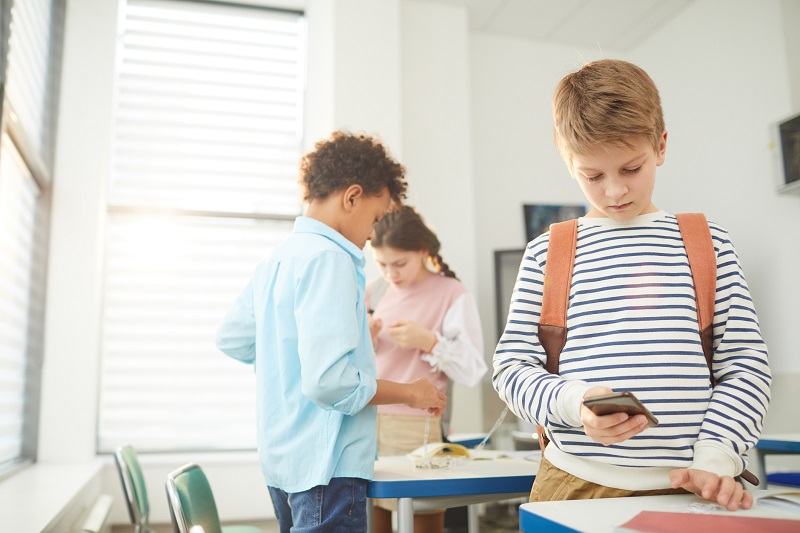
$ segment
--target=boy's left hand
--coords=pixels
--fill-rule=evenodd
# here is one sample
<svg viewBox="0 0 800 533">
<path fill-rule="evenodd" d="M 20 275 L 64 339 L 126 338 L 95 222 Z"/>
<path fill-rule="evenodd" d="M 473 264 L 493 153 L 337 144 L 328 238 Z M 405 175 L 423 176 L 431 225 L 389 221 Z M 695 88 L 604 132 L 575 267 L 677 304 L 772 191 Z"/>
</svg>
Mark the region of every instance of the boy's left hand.
<svg viewBox="0 0 800 533">
<path fill-rule="evenodd" d="M 436 340 L 435 334 L 430 330 L 410 320 L 400 320 L 393 323 L 387 327 L 387 333 L 390 339 L 401 348 L 416 348 L 424 351 L 433 346 Z"/>
<path fill-rule="evenodd" d="M 623 412 L 599 416 L 595 414 L 581 402 L 580 415 L 585 434 L 597 442 L 606 446 L 623 442 L 648 428 L 647 418 L 641 414 L 630 416 Z M 611 388 L 600 386 L 591 387 L 585 394 L 583 398 L 613 393 Z"/>
<path fill-rule="evenodd" d="M 710 472 L 693 469 L 674 469 L 669 473 L 672 489 L 681 487 L 705 499 L 716 502 L 732 512 L 740 508 L 749 509 L 753 506 L 753 495 L 731 476 L 719 476 Z"/>
</svg>

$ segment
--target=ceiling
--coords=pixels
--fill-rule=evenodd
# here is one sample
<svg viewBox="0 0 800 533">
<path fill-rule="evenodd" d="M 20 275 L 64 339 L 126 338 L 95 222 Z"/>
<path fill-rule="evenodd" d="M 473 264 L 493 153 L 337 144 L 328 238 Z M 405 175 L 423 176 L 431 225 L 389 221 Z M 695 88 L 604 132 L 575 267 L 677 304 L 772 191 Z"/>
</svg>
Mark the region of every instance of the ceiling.
<svg viewBox="0 0 800 533">
<path fill-rule="evenodd" d="M 469 15 L 470 28 L 474 31 L 564 45 L 625 51 L 632 49 L 665 24 L 694 0 L 423 0 L 428 2 L 466 7 Z"/>
</svg>

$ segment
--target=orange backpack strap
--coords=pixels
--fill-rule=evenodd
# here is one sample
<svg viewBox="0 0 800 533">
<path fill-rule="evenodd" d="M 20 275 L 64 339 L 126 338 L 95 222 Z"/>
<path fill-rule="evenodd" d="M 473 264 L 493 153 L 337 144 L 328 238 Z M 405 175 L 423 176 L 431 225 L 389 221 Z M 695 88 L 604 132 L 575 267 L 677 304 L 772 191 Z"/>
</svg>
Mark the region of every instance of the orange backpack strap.
<svg viewBox="0 0 800 533">
<path fill-rule="evenodd" d="M 716 257 L 709 227 L 705 216 L 699 213 L 676 214 L 679 227 L 688 258 L 694 286 L 701 343 L 709 370 L 712 387 L 716 385 L 713 373 L 713 330 L 714 308 L 716 289 Z"/>
<path fill-rule="evenodd" d="M 558 374 L 560 354 L 566 342 L 567 330 L 566 325 L 568 301 L 574 262 L 577 236 L 577 220 L 570 220 L 551 225 L 546 264 L 542 301 L 542 307 L 539 326 L 539 339 L 547 355 L 546 367 L 547 371 L 553 374 Z"/>
<path fill-rule="evenodd" d="M 566 342 L 567 330 L 566 324 L 568 300 L 573 270 L 577 236 L 577 219 L 551 225 L 546 264 L 542 301 L 542 308 L 538 332 L 539 339 L 547 355 L 545 367 L 549 373 L 558 374 L 560 355 Z M 544 450 L 549 442 L 543 426 L 536 426 L 540 449 Z"/>
<path fill-rule="evenodd" d="M 702 348 L 707 362 L 712 388 L 717 384 L 713 374 L 713 330 L 714 308 L 716 292 L 716 257 L 710 231 L 706 217 L 699 213 L 676 214 L 679 227 L 688 258 L 694 286 Z M 739 476 L 757 487 L 759 483 L 759 478 L 745 469 Z"/>
</svg>

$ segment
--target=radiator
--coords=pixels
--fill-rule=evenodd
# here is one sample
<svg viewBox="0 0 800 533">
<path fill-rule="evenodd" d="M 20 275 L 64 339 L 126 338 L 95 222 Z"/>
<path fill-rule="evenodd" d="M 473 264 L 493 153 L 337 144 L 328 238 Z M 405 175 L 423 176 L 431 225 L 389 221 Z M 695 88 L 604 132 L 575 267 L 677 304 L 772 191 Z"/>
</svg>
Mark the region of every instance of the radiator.
<svg viewBox="0 0 800 533">
<path fill-rule="evenodd" d="M 102 494 L 96 500 L 85 516 L 78 531 L 81 533 L 110 533 L 111 529 L 111 525 L 108 521 L 108 516 L 113 503 L 112 495 Z"/>
</svg>

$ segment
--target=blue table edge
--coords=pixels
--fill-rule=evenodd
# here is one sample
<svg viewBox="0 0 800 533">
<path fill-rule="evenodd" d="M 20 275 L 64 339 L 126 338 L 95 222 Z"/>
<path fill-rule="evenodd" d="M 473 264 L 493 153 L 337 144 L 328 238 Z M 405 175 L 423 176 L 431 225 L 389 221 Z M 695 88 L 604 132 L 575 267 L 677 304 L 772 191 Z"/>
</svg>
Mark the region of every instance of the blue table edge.
<svg viewBox="0 0 800 533">
<path fill-rule="evenodd" d="M 526 510 L 520 507 L 519 512 L 519 526 L 521 531 L 525 533 L 530 533 L 534 532 L 539 533 L 545 532 L 572 533 L 581 533 L 580 531 L 569 527 Z"/>
<path fill-rule="evenodd" d="M 371 498 L 412 498 L 435 497 L 489 494 L 500 494 L 530 492 L 535 476 L 534 474 L 515 476 L 505 476 L 498 478 L 485 477 L 432 480 L 433 479 L 417 480 L 392 480 L 386 481 L 376 480 L 370 481 L 367 491 L 367 496 Z M 458 489 L 454 490 L 455 485 Z"/>
<path fill-rule="evenodd" d="M 474 438 L 457 439 L 449 440 L 449 442 L 462 445 L 467 448 L 473 448 L 477 446 L 482 442 L 485 437 L 472 437 Z M 484 443 L 487 445 L 491 444 L 491 437 Z"/>
<path fill-rule="evenodd" d="M 756 446 L 757 449 L 768 451 L 773 451 L 800 452 L 800 442 L 796 441 L 782 440 L 775 440 L 768 438 L 759 440 Z"/>
</svg>

